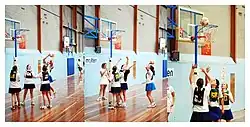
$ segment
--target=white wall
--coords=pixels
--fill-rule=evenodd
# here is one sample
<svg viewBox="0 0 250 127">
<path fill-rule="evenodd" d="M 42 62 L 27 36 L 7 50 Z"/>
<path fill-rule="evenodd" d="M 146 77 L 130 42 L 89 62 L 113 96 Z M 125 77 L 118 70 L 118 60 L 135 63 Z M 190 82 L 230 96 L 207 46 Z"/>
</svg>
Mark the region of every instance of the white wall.
<svg viewBox="0 0 250 127">
<path fill-rule="evenodd" d="M 236 8 L 236 57 L 239 58 L 245 58 L 245 8 L 242 7 L 242 5 L 237 5 Z"/>
<path fill-rule="evenodd" d="M 5 17 L 8 18 L 20 21 L 21 22 L 21 26 L 22 28 L 26 28 L 30 30 L 30 31 L 24 33 L 26 36 L 26 49 L 37 49 L 37 7 L 33 5 L 6 5 L 5 8 Z M 5 43 L 5 47 L 8 48 L 14 48 L 14 41 L 6 41 Z"/>
<path fill-rule="evenodd" d="M 137 16 L 138 21 L 137 26 L 138 24 L 137 43 L 137 51 L 142 52 L 154 52 L 155 50 L 155 45 L 156 27 L 156 5 L 141 5 L 137 7 L 139 8 L 138 12 L 138 18 Z"/>
<path fill-rule="evenodd" d="M 193 5 L 189 6 L 183 6 L 186 7 L 191 7 L 191 9 L 194 9 L 199 11 L 204 12 L 204 16 L 208 18 L 211 24 L 215 24 L 219 26 L 218 29 L 218 30 L 215 34 L 214 39 L 215 37 L 215 43 L 212 44 L 212 56 L 230 56 L 230 6 L 226 5 Z M 194 45 L 192 44 L 180 43 L 178 44 L 179 50 L 182 53 L 194 54 Z"/>
<path fill-rule="evenodd" d="M 125 30 L 125 32 L 121 34 L 122 38 L 122 42 L 121 47 L 122 50 L 133 50 L 133 25 L 134 9 L 132 6 L 126 5 L 118 5 L 112 6 L 103 5 L 100 9 L 100 17 L 103 18 L 111 20 L 115 22 L 117 22 L 117 29 L 124 30 Z M 100 42 L 102 47 L 107 48 L 109 47 L 109 42 L 107 41 L 102 41 Z"/>
</svg>

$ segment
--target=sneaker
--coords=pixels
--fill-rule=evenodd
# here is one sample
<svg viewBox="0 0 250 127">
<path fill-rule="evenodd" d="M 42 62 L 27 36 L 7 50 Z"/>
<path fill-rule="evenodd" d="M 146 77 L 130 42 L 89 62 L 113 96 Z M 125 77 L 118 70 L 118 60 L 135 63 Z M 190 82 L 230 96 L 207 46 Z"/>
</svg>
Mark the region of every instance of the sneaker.
<svg viewBox="0 0 250 127">
<path fill-rule="evenodd" d="M 18 106 L 18 104 L 19 103 L 15 102 L 15 106 Z"/>
<path fill-rule="evenodd" d="M 115 107 L 111 105 L 107 107 L 109 108 L 107 109 L 111 109 L 111 110 L 115 109 Z"/>
<path fill-rule="evenodd" d="M 45 109 L 47 107 L 45 106 L 40 106 L 40 109 Z"/>
<path fill-rule="evenodd" d="M 11 110 L 15 110 L 15 106 L 13 106 L 12 105 Z"/>
<path fill-rule="evenodd" d="M 154 102 L 147 107 L 148 108 L 152 108 L 156 107 L 156 104 Z"/>
<path fill-rule="evenodd" d="M 47 105 L 47 108 L 52 108 L 52 105 Z"/>
<path fill-rule="evenodd" d="M 24 106 L 25 104 L 24 100 L 23 102 L 20 102 L 20 105 Z"/>
<path fill-rule="evenodd" d="M 112 102 L 109 102 L 108 107 L 108 109 L 114 109 L 115 108 L 112 104 Z"/>
<path fill-rule="evenodd" d="M 98 97 L 96 101 L 101 101 L 103 99 L 100 97 Z"/>
<path fill-rule="evenodd" d="M 152 105 L 152 108 L 156 107 L 156 103 L 154 102 L 150 105 Z"/>
<path fill-rule="evenodd" d="M 35 104 L 32 100 L 31 105 L 35 105 Z"/>
<path fill-rule="evenodd" d="M 122 105 L 124 103 L 121 101 L 119 101 L 118 105 Z"/>
<path fill-rule="evenodd" d="M 124 109 L 125 108 L 127 107 L 127 106 L 125 102 L 123 104 Z"/>
<path fill-rule="evenodd" d="M 125 108 L 123 104 L 120 104 L 116 107 L 121 108 Z"/>
<path fill-rule="evenodd" d="M 107 100 L 107 98 L 103 96 L 102 99 L 103 100 Z"/>
<path fill-rule="evenodd" d="M 151 104 L 146 107 L 148 108 L 152 108 L 152 105 Z"/>
</svg>

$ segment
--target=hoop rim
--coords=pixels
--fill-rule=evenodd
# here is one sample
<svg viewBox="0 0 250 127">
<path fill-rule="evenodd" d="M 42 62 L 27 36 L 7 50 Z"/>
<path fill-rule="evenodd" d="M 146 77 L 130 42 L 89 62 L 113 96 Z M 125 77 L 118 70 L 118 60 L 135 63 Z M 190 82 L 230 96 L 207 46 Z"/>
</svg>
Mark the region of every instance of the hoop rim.
<svg viewBox="0 0 250 127">
<path fill-rule="evenodd" d="M 15 29 L 18 31 L 22 32 L 31 31 L 29 29 L 25 28 L 21 28 L 19 29 Z"/>
</svg>

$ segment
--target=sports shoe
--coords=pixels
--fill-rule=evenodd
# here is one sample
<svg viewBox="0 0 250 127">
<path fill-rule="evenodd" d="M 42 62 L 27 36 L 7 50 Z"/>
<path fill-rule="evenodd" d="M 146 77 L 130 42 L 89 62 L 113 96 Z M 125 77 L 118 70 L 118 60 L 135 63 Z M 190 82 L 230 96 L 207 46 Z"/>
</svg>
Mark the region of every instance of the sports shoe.
<svg viewBox="0 0 250 127">
<path fill-rule="evenodd" d="M 152 108 L 156 107 L 156 103 L 154 102 L 150 105 L 152 105 Z"/>
<path fill-rule="evenodd" d="M 103 99 L 100 97 L 98 97 L 96 101 L 101 101 Z"/>
<path fill-rule="evenodd" d="M 52 108 L 52 105 L 47 105 L 47 108 Z"/>
<path fill-rule="evenodd" d="M 121 101 L 119 101 L 118 105 L 122 105 L 124 103 Z"/>
<path fill-rule="evenodd" d="M 112 105 L 109 105 L 108 108 L 109 109 L 113 110 L 114 109 L 116 108 Z"/>
<path fill-rule="evenodd" d="M 32 100 L 31 105 L 35 105 L 35 104 Z"/>
<path fill-rule="evenodd" d="M 156 107 L 156 106 L 155 102 L 151 103 L 147 108 L 152 108 Z"/>
<path fill-rule="evenodd" d="M 12 105 L 11 110 L 15 110 L 15 106 L 13 106 Z"/>
<path fill-rule="evenodd" d="M 108 109 L 114 109 L 115 108 L 112 104 L 112 102 L 109 102 L 108 107 Z"/>
<path fill-rule="evenodd" d="M 124 109 L 125 108 L 127 107 L 127 106 L 125 102 L 123 104 Z"/>
<path fill-rule="evenodd" d="M 103 95 L 102 100 L 106 100 L 108 99 L 104 96 Z"/>
<path fill-rule="evenodd" d="M 45 109 L 47 107 L 45 106 L 40 106 L 40 109 Z"/>
<path fill-rule="evenodd" d="M 146 107 L 148 108 L 152 108 L 152 104 L 151 104 Z"/>
<path fill-rule="evenodd" d="M 23 102 L 20 102 L 21 107 L 22 106 L 26 105 L 25 104 L 24 100 Z"/>
</svg>

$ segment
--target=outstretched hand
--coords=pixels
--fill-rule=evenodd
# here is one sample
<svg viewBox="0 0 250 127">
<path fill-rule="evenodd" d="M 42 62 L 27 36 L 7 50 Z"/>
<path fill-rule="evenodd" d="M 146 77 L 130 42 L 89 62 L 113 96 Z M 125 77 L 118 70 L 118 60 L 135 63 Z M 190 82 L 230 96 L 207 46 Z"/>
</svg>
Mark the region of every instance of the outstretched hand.
<svg viewBox="0 0 250 127">
<path fill-rule="evenodd" d="M 207 74 L 211 69 L 209 65 L 207 68 L 206 66 L 206 70 Z"/>
<path fill-rule="evenodd" d="M 194 69 L 198 67 L 196 66 L 198 65 L 194 64 L 192 65 L 192 69 Z"/>
<path fill-rule="evenodd" d="M 203 73 L 207 72 L 206 71 L 206 69 L 202 68 L 200 68 Z"/>
</svg>

